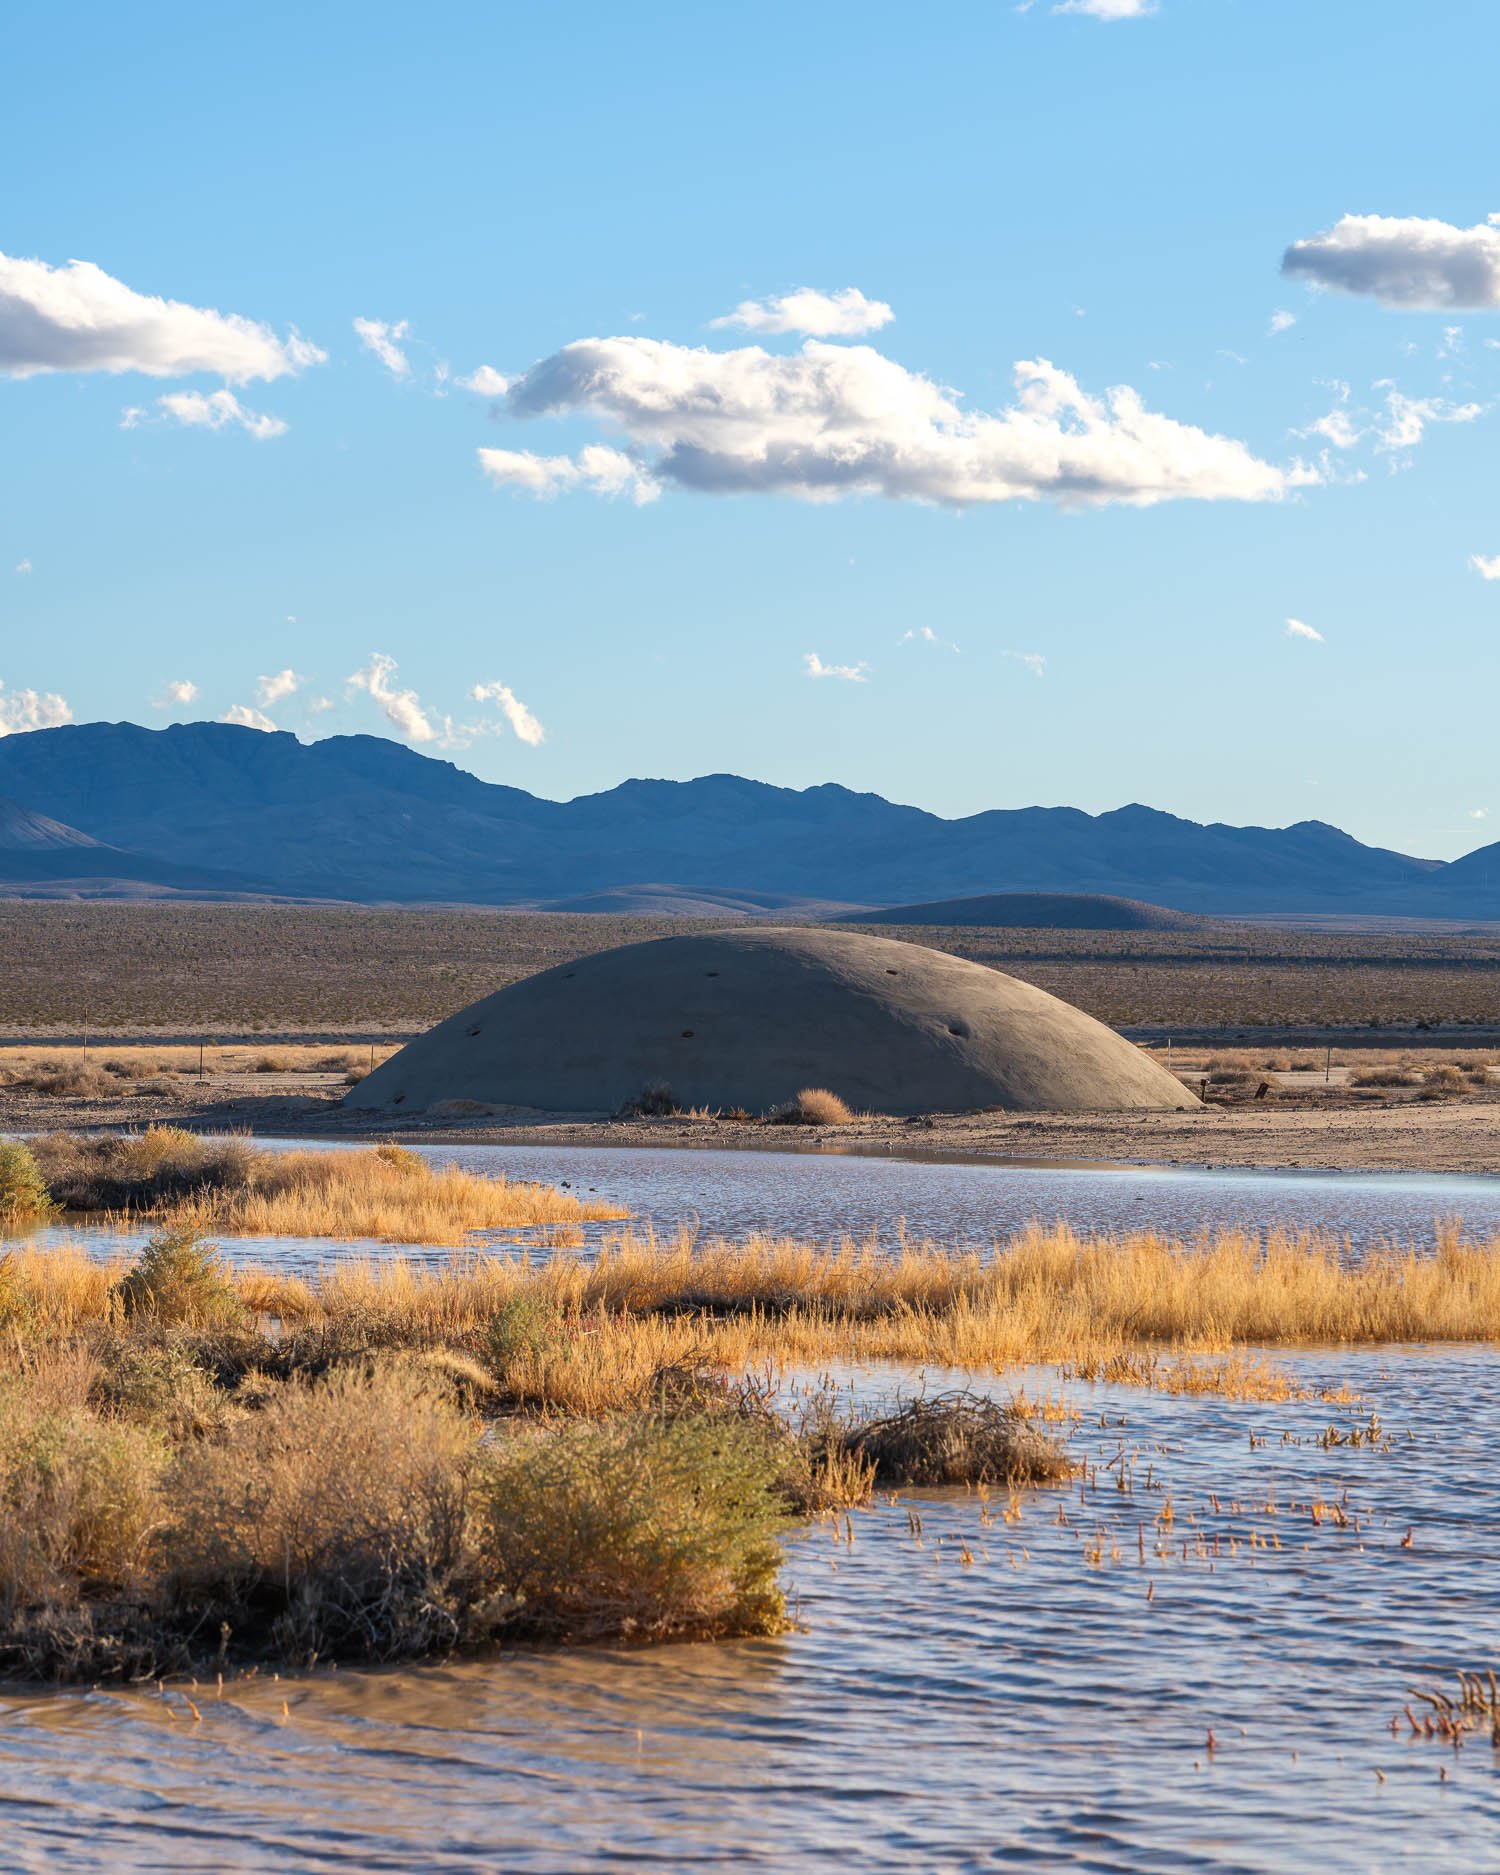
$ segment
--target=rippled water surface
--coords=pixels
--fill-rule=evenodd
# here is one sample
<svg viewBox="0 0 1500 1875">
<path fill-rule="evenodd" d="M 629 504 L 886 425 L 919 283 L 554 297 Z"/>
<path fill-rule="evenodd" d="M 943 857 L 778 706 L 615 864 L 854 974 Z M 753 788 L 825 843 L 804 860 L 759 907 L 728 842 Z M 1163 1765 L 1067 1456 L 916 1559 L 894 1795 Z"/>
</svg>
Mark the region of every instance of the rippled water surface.
<svg viewBox="0 0 1500 1875">
<path fill-rule="evenodd" d="M 651 1650 L 524 1654 L 398 1671 L 325 1673 L 212 1687 L 0 1694 L 0 1869 L 543 1870 L 854 1867 L 874 1870 L 1389 1871 L 1436 1859 L 1448 1868 L 1500 1869 L 1500 1760 L 1478 1737 L 1457 1753 L 1391 1725 L 1416 1685 L 1438 1686 L 1500 1657 L 1500 1352 L 1432 1349 L 1297 1356 L 1286 1362 L 1305 1390 L 1358 1397 L 1254 1404 L 1073 1384 L 1063 1432 L 1089 1480 L 988 1504 L 962 1493 L 915 1493 L 793 1537 L 786 1572 L 803 1627 L 780 1640 Z M 1357 1243 L 1433 1239 L 1434 1217 L 1461 1215 L 1474 1231 L 1500 1230 L 1500 1180 L 1073 1168 L 808 1154 L 443 1146 L 430 1152 L 477 1170 L 567 1181 L 667 1228 L 696 1221 L 708 1232 L 880 1233 L 986 1243 L 1037 1217 L 1114 1231 L 1147 1224 L 1189 1236 L 1218 1225 L 1333 1227 Z M 230 1242 L 236 1257 L 315 1262 L 371 1246 Z M 924 1377 L 887 1371 L 852 1377 L 864 1392 L 911 1391 Z M 1328 1445 L 1375 1412 L 1385 1430 L 1375 1446 Z"/>
<path fill-rule="evenodd" d="M 793 1541 L 788 1573 L 805 1629 L 778 1641 L 496 1659 L 397 1672 L 324 1674 L 203 1689 L 16 1695 L 0 1699 L 0 1865 L 22 1869 L 543 1870 L 848 1867 L 929 1871 L 978 1869 L 1384 1871 L 1430 1861 L 1467 1871 L 1500 1867 L 1500 1772 L 1488 1741 L 1454 1751 L 1389 1728 L 1412 1687 L 1495 1661 L 1500 1603 L 1497 1358 L 1490 1353 L 1436 1351 L 1299 1360 L 1307 1384 L 1362 1389 L 1361 1405 L 1230 1403 L 1077 1387 L 1070 1446 L 1097 1467 L 1088 1484 L 1027 1494 L 1010 1522 L 1004 1500 L 928 1492 L 853 1515 L 848 1533 L 824 1525 Z M 1319 1434 L 1360 1424 L 1374 1406 L 1391 1436 L 1390 1449 L 1323 1448 Z M 1347 1524 L 1311 1509 L 1341 1503 Z"/>
<path fill-rule="evenodd" d="M 1279 1226 L 1334 1231 L 1361 1248 L 1389 1241 L 1431 1244 L 1438 1220 L 1460 1218 L 1473 1235 L 1500 1234 L 1500 1177 L 1390 1173 L 1384 1174 L 1065 1164 L 818 1152 L 454 1144 L 419 1148 L 436 1163 L 453 1162 L 472 1172 L 567 1184 L 581 1196 L 613 1200 L 638 1220 L 668 1231 L 684 1224 L 735 1238 L 759 1230 L 823 1240 L 874 1233 L 893 1245 L 903 1225 L 910 1238 L 987 1246 L 1035 1220 L 1066 1218 L 1079 1230 L 1117 1232 L 1150 1227 L 1191 1239 L 1206 1229 Z M 225 1243 L 230 1255 L 311 1270 L 339 1255 L 402 1254 L 421 1261 L 445 1261 L 452 1252 L 425 1247 L 278 1238 Z M 584 1253 L 618 1225 L 586 1226 Z M 76 1223 L 40 1233 L 41 1240 L 80 1236 Z M 144 1230 L 109 1235 L 118 1247 L 150 1235 Z M 261 1140 L 269 1148 L 305 1147 L 312 1142 Z M 474 1241 L 500 1243 L 523 1233 L 498 1233 Z"/>
</svg>

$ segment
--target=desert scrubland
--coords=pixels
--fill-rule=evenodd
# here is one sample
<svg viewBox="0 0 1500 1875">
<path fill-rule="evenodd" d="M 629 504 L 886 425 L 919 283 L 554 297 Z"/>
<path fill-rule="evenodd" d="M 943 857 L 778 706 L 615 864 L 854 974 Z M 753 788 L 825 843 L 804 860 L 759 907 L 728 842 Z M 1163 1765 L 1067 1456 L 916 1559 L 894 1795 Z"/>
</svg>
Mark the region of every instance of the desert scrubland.
<svg viewBox="0 0 1500 1875">
<path fill-rule="evenodd" d="M 0 901 L 0 1033 L 17 1039 L 103 1035 L 404 1037 L 523 976 L 625 943 L 717 926 L 718 922 L 457 910 L 44 903 Z M 1328 933 L 1246 925 L 1184 932 L 1024 931 L 882 925 L 875 934 L 967 956 L 1035 983 L 1116 1027 L 1168 1032 L 1303 1029 L 1500 1029 L 1500 932 Z"/>
</svg>

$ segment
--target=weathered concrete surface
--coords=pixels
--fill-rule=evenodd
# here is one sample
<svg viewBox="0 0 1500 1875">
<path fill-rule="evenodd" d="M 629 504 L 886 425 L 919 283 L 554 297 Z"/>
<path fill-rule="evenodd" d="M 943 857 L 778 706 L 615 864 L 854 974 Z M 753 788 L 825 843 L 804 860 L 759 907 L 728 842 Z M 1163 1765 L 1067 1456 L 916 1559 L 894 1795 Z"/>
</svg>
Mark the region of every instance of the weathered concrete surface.
<svg viewBox="0 0 1500 1875">
<path fill-rule="evenodd" d="M 1107 1027 L 1043 991 L 973 962 L 918 946 L 843 931 L 770 927 L 666 938 L 604 952 L 518 982 L 451 1017 L 410 1044 L 351 1091 L 346 1106 L 405 1114 L 457 1099 L 578 1114 L 614 1111 L 648 1084 L 665 1083 L 684 1107 L 767 1109 L 810 1085 L 829 1087 L 855 1108 L 894 1114 L 1001 1109 L 1062 1112 L 1195 1108 L 1199 1103 L 1175 1078 Z"/>
</svg>

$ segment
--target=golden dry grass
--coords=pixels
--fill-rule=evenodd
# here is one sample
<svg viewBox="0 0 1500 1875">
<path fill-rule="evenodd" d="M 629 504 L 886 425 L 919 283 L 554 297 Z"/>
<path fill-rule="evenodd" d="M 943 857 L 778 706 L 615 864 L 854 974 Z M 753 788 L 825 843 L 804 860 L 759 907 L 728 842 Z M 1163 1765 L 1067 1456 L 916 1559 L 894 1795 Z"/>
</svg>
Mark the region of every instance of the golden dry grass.
<svg viewBox="0 0 1500 1875">
<path fill-rule="evenodd" d="M 999 1248 L 993 1258 L 915 1245 L 889 1255 L 871 1244 L 827 1248 L 771 1237 L 703 1244 L 622 1232 L 595 1261 L 470 1254 L 434 1270 L 399 1259 L 339 1261 L 310 1281 L 270 1269 L 239 1270 L 229 1280 L 248 1313 L 325 1344 L 488 1349 L 500 1323 L 510 1322 L 497 1362 L 506 1392 L 518 1403 L 596 1415 L 639 1403 L 662 1372 L 703 1368 L 742 1373 L 765 1360 L 813 1370 L 836 1361 L 888 1361 L 990 1371 L 1040 1363 L 1156 1387 L 1276 1398 L 1289 1384 L 1272 1366 L 1236 1351 L 1321 1346 L 1500 1341 L 1500 1238 L 1478 1244 L 1447 1230 L 1434 1254 L 1393 1248 L 1353 1261 L 1334 1240 L 1274 1233 L 1267 1240 L 1234 1232 L 1191 1246 L 1151 1232 L 1115 1239 L 1035 1226 Z M 18 1245 L 0 1270 L 0 1311 L 59 1333 L 111 1312 L 123 1267 L 98 1264 L 76 1247 L 44 1252 Z"/>
<path fill-rule="evenodd" d="M 380 1147 L 360 1151 L 280 1153 L 270 1157 L 251 1185 L 186 1201 L 166 1212 L 173 1223 L 201 1230 L 243 1236 L 291 1235 L 459 1246 L 476 1230 L 576 1224 L 621 1217 L 620 1207 L 579 1198 L 547 1185 L 476 1176 L 451 1165 L 431 1168 L 425 1160 L 400 1148 Z"/>
<path fill-rule="evenodd" d="M 34 1140 L 35 1156 L 52 1197 L 71 1209 L 156 1217 L 175 1230 L 258 1236 L 292 1235 L 460 1246 L 473 1231 L 541 1226 L 574 1230 L 583 1222 L 619 1218 L 621 1210 L 540 1184 L 477 1176 L 450 1165 L 435 1167 L 417 1153 L 393 1144 L 353 1150 L 269 1152 L 236 1138 L 214 1139 L 171 1126 L 154 1125 L 132 1134 L 48 1134 Z"/>
<path fill-rule="evenodd" d="M 396 1053 L 396 1043 L 346 1044 L 205 1045 L 201 1053 L 196 1045 L 114 1042 L 87 1048 L 62 1048 L 33 1044 L 0 1047 L 0 1086 L 24 1086 L 35 1081 L 72 1083 L 101 1092 L 122 1091 L 133 1082 L 166 1076 L 196 1077 L 200 1069 L 210 1078 L 256 1074 L 314 1074 L 344 1076 L 366 1072 Z"/>
</svg>

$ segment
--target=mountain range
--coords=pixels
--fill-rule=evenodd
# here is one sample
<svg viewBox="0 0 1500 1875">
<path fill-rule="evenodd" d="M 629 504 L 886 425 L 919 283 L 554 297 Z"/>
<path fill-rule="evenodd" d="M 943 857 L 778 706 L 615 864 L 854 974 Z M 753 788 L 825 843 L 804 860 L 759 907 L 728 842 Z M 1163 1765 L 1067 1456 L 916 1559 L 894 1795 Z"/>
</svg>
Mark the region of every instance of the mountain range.
<svg viewBox="0 0 1500 1875">
<path fill-rule="evenodd" d="M 1479 920 L 1500 917 L 1500 844 L 1447 864 L 1369 846 L 1317 820 L 1280 829 L 1204 824 L 1134 804 L 1094 816 L 1066 806 L 996 809 L 953 820 L 829 783 L 797 791 L 725 774 L 684 782 L 638 779 L 566 802 L 548 801 L 381 738 L 352 735 L 303 744 L 290 734 L 199 722 L 160 729 L 99 722 L 13 734 L 0 743 L 0 893 L 41 890 L 176 895 L 527 906 L 545 909 L 781 912 L 881 906 L 1002 891 L 1104 893 L 1217 916 L 1342 913 Z"/>
</svg>

